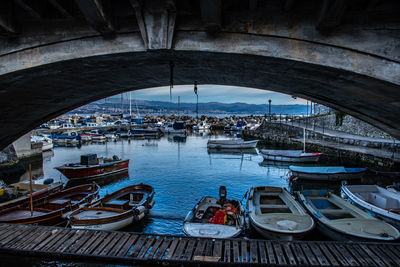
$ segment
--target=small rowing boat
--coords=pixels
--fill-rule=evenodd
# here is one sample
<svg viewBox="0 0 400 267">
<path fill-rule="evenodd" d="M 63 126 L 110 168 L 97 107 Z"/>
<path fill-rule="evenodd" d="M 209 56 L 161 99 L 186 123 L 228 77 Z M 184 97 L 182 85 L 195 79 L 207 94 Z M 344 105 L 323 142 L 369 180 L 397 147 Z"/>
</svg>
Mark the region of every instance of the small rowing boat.
<svg viewBox="0 0 400 267">
<path fill-rule="evenodd" d="M 357 241 L 361 242 L 372 241 L 392 241 L 398 239 L 400 235 L 399 231 L 389 224 L 385 222 L 373 217 L 350 203 L 332 193 L 325 190 L 306 190 L 302 192 L 297 192 L 299 200 L 309 213 L 316 221 L 320 232 L 334 240 L 343 241 Z"/>
<path fill-rule="evenodd" d="M 361 179 L 364 174 L 367 170 L 366 168 L 346 168 L 342 166 L 337 166 L 311 167 L 295 166 L 291 165 L 288 169 L 292 172 L 292 176 L 299 179 L 310 180 L 322 180 L 335 181 L 355 179 Z"/>
<path fill-rule="evenodd" d="M 302 150 L 272 150 L 262 149 L 260 152 L 262 156 L 265 160 L 280 161 L 287 162 L 308 163 L 318 162 L 319 158 L 324 154 L 322 153 L 303 153 Z"/>
<path fill-rule="evenodd" d="M 113 156 L 113 158 L 97 158 L 96 154 L 81 155 L 81 163 L 71 163 L 60 166 L 55 168 L 59 171 L 65 176 L 70 179 L 75 179 L 90 178 L 107 175 L 119 172 L 126 171 L 129 166 L 129 159 L 125 160 L 120 160 L 117 156 Z"/>
<path fill-rule="evenodd" d="M 229 139 L 225 140 L 210 140 L 206 143 L 208 148 L 225 149 L 244 149 L 255 148 L 258 142 L 258 140 L 245 141 L 241 139 Z"/>
<path fill-rule="evenodd" d="M 88 207 L 84 207 L 70 214 L 69 218 L 71 227 L 75 229 L 87 229 L 110 230 L 118 230 L 142 219 L 147 211 L 153 207 L 155 203 L 153 199 L 154 193 L 153 186 L 142 184 L 138 184 L 123 188 L 111 194 L 110 193 Z"/>
<path fill-rule="evenodd" d="M 184 222 L 183 230 L 188 236 L 197 237 L 222 238 L 229 238 L 237 236 L 242 232 L 244 224 L 244 209 L 240 202 L 240 201 L 226 198 L 226 188 L 221 185 L 220 190 L 219 199 L 211 196 L 203 197 L 187 215 Z"/>
<path fill-rule="evenodd" d="M 400 229 L 400 194 L 393 192 L 383 188 L 376 185 L 343 185 L 341 188 L 341 196 L 351 203 L 381 219 L 393 225 L 398 229 Z"/>
<path fill-rule="evenodd" d="M 33 201 L 33 211 L 30 210 L 29 204 L 17 205 L 0 211 L 0 222 L 10 223 L 25 224 L 54 225 L 58 225 L 64 222 L 65 219 L 68 214 L 83 206 L 88 204 L 97 199 L 100 187 L 94 183 L 92 184 L 82 185 L 63 190 L 60 192 L 52 194 L 44 198 L 40 198 Z"/>
<path fill-rule="evenodd" d="M 314 221 L 286 189 L 279 187 L 263 186 L 261 187 L 255 187 L 250 189 L 247 202 L 248 213 L 251 225 L 263 236 L 268 239 L 284 240 L 289 241 L 300 239 L 314 228 Z"/>
</svg>

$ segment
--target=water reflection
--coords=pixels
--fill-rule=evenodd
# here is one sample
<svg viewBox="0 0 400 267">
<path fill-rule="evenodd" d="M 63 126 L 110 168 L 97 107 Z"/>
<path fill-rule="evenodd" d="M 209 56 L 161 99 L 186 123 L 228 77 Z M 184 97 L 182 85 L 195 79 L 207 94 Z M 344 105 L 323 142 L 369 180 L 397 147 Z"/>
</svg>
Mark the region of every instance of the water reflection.
<svg viewBox="0 0 400 267">
<path fill-rule="evenodd" d="M 258 155 L 258 152 L 256 148 L 242 149 L 235 149 L 213 148 L 208 148 L 207 150 L 208 154 L 217 154 L 236 155 L 240 155 L 245 154 L 254 155 Z"/>
<path fill-rule="evenodd" d="M 109 184 L 118 182 L 118 181 L 129 178 L 129 173 L 128 171 L 125 171 L 118 173 L 104 176 L 86 179 L 72 179 L 68 180 L 65 186 L 67 187 L 71 187 L 75 186 L 94 182 L 101 186 L 109 185 Z"/>
</svg>

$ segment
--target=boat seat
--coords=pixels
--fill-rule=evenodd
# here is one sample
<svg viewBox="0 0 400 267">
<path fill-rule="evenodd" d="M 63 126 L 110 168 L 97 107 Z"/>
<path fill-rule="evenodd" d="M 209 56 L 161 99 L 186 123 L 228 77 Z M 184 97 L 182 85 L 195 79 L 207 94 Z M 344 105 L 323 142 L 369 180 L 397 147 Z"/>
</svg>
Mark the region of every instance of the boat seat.
<svg viewBox="0 0 400 267">
<path fill-rule="evenodd" d="M 111 207 L 117 207 L 117 208 L 121 206 L 123 206 L 129 203 L 129 200 L 119 199 L 113 199 L 105 203 L 106 206 Z"/>
<path fill-rule="evenodd" d="M 286 205 L 276 205 L 264 204 L 260 204 L 259 207 L 262 208 L 277 208 L 275 209 L 284 208 L 288 208 L 288 206 Z"/>
<path fill-rule="evenodd" d="M 393 198 L 384 196 L 380 194 L 374 193 L 370 193 L 369 196 L 369 202 L 381 208 L 386 209 L 395 209 L 400 208 L 398 200 Z"/>
<path fill-rule="evenodd" d="M 320 213 L 327 214 L 339 214 L 344 212 L 348 213 L 349 212 L 348 210 L 340 209 L 323 209 L 319 210 Z"/>
<path fill-rule="evenodd" d="M 53 204 L 57 204 L 61 205 L 66 204 L 71 200 L 67 199 L 55 199 L 53 200 L 52 200 L 48 203 Z"/>
</svg>

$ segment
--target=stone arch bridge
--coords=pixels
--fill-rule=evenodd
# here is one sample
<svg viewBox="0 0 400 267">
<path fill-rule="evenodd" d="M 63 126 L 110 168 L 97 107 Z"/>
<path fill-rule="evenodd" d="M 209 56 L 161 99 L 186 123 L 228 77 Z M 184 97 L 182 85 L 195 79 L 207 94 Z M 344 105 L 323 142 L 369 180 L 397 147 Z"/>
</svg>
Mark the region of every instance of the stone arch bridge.
<svg viewBox="0 0 400 267">
<path fill-rule="evenodd" d="M 74 1 L 58 0 L 3 0 L 0 4 L 0 148 L 4 147 L 25 133 L 44 122 L 81 105 L 112 95 L 127 91 L 171 84 L 171 63 L 173 63 L 173 84 L 191 84 L 196 80 L 201 84 L 236 85 L 276 91 L 311 100 L 341 110 L 376 126 L 400 139 L 400 37 L 400 2 L 395 0 L 390 1 L 368 0 L 347 1 L 343 0 L 310 0 L 306 1 L 280 0 L 118 0 L 78 0 Z"/>
</svg>

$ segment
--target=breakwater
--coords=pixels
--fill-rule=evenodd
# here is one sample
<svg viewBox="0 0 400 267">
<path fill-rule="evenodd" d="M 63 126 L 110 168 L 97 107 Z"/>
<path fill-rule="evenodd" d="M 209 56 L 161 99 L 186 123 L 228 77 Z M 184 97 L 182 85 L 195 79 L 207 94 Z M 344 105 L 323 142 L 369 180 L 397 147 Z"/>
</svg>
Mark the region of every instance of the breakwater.
<svg viewBox="0 0 400 267">
<path fill-rule="evenodd" d="M 280 148 L 303 149 L 304 134 L 305 134 L 306 146 L 306 151 L 322 152 L 326 154 L 330 162 L 336 162 L 339 164 L 347 165 L 351 163 L 375 168 L 379 167 L 388 170 L 395 170 L 399 169 L 400 163 L 400 143 L 396 140 L 372 138 L 347 134 L 340 132 L 327 131 L 316 128 L 309 124 L 307 129 L 304 124 L 292 121 L 264 121 L 260 127 L 254 130 L 246 130 L 242 132 L 245 139 L 259 139 L 264 145 Z"/>
</svg>

